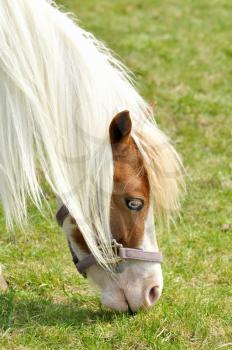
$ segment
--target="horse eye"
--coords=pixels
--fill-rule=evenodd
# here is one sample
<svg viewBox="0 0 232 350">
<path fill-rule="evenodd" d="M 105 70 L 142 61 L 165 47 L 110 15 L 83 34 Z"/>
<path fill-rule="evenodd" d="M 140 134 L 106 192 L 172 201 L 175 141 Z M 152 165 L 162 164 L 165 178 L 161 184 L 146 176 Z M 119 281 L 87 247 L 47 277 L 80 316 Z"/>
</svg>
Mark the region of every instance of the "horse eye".
<svg viewBox="0 0 232 350">
<path fill-rule="evenodd" d="M 128 199 L 125 199 L 125 200 L 127 207 L 131 210 L 138 211 L 142 209 L 144 205 L 144 201 L 142 199 L 134 198 L 130 199 L 132 198 Z"/>
</svg>

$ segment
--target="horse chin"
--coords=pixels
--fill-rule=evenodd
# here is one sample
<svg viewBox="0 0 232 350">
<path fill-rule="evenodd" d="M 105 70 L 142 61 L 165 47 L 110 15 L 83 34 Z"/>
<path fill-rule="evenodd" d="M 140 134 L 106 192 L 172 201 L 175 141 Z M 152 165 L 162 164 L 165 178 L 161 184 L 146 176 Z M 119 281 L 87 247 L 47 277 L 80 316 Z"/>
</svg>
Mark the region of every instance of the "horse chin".
<svg viewBox="0 0 232 350">
<path fill-rule="evenodd" d="M 127 311 L 128 309 L 128 304 L 125 298 L 125 296 L 123 292 L 120 288 L 114 288 L 113 290 L 111 289 L 107 289 L 102 292 L 102 296 L 101 301 L 104 306 L 112 310 L 119 311 Z"/>
</svg>

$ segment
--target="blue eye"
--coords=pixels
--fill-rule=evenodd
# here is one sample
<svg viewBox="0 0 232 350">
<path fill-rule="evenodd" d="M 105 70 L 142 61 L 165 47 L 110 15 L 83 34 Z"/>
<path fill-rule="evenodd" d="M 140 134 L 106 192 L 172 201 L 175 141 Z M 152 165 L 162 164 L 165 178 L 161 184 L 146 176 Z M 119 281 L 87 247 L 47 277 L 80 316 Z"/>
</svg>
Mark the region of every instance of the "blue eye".
<svg viewBox="0 0 232 350">
<path fill-rule="evenodd" d="M 125 201 L 128 208 L 129 209 L 134 211 L 138 211 L 142 209 L 144 205 L 144 201 L 142 199 L 136 198 L 126 198 Z"/>
</svg>

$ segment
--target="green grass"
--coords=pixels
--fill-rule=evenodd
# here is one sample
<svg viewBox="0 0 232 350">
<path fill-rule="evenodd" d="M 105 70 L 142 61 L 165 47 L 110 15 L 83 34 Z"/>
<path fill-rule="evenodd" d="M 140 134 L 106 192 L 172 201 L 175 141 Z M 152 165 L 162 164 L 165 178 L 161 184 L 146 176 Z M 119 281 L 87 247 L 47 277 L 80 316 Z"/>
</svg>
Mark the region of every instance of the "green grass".
<svg viewBox="0 0 232 350">
<path fill-rule="evenodd" d="M 157 103 L 157 119 L 161 127 L 175 140 L 177 148 L 182 155 L 187 169 L 188 192 L 183 205 L 182 216 L 170 233 L 164 232 L 158 237 L 161 248 L 165 255 L 164 271 L 165 287 L 163 295 L 156 307 L 146 314 L 141 312 L 133 317 L 108 311 L 101 307 L 98 297 L 91 292 L 85 280 L 78 276 L 72 264 L 65 240 L 52 217 L 46 220 L 35 210 L 31 210 L 31 227 L 25 234 L 18 232 L 9 235 L 5 231 L 4 220 L 0 219 L 0 261 L 6 266 L 5 274 L 11 285 L 9 292 L 0 295 L 0 349 L 131 349 L 135 350 L 154 349 L 207 349 L 232 349 L 232 285 L 232 228 L 224 229 L 223 224 L 231 224 L 232 168 L 232 101 L 231 97 L 232 77 L 232 55 L 231 40 L 232 2 L 227 0 L 166 0 L 120 0 L 116 1 L 102 0 L 65 0 L 60 2 L 79 16 L 81 25 L 92 32 L 115 51 L 137 76 L 139 90 L 149 101 Z M 49 193 L 49 199 L 54 209 L 54 197 Z"/>
</svg>

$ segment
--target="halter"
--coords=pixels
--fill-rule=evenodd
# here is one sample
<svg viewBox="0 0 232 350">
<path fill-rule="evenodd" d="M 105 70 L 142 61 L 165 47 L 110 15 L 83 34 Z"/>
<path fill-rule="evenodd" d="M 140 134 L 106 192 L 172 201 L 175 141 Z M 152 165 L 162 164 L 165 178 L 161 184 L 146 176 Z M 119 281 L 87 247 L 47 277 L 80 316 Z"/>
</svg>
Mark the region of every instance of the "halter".
<svg viewBox="0 0 232 350">
<path fill-rule="evenodd" d="M 111 246 L 114 252 L 115 258 L 108 260 L 108 264 L 115 265 L 124 260 L 134 260 L 152 262 L 158 263 L 162 263 L 163 257 L 161 252 L 153 252 L 147 251 L 137 248 L 127 248 L 123 247 L 123 245 L 118 243 L 115 239 L 112 239 Z M 81 260 L 79 260 L 72 248 L 69 239 L 68 244 L 72 257 L 73 262 L 77 269 L 79 273 L 86 277 L 86 271 L 89 267 L 98 263 L 96 259 L 92 253 L 88 255 Z M 58 223 L 62 228 L 64 221 L 69 214 L 68 208 L 63 204 L 56 214 L 56 219 Z"/>
</svg>

